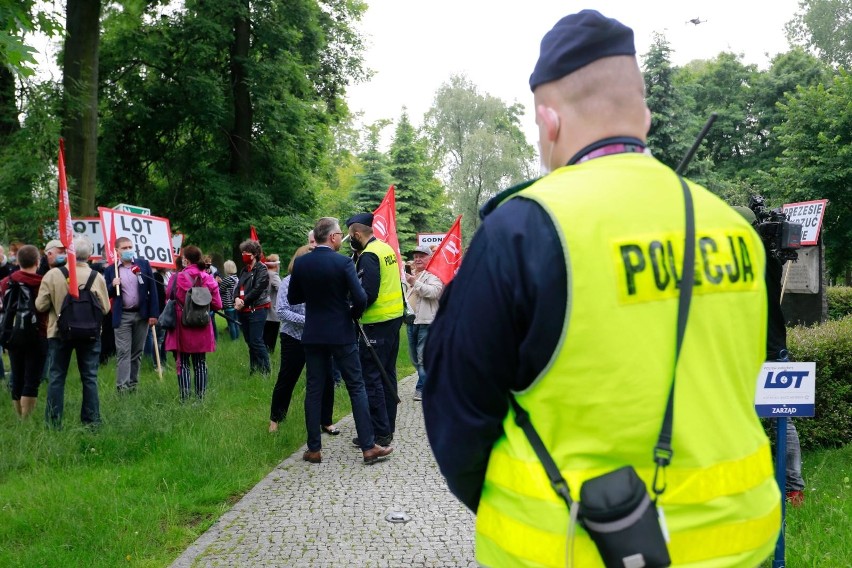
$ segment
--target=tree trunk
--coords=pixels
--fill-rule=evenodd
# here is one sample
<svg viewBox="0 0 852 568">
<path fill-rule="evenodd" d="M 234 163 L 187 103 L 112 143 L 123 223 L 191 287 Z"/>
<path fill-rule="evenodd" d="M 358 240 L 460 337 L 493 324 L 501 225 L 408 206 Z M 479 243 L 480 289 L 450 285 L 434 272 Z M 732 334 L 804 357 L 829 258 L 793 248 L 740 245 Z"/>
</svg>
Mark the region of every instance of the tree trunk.
<svg viewBox="0 0 852 568">
<path fill-rule="evenodd" d="M 6 138 L 20 128 L 20 124 L 18 120 L 18 110 L 16 102 L 16 91 L 15 76 L 8 66 L 4 65 L 0 67 L 0 144 L 5 144 Z"/>
<path fill-rule="evenodd" d="M 234 29 L 235 33 L 230 65 L 231 69 L 234 111 L 234 124 L 230 136 L 230 170 L 232 174 L 244 180 L 250 178 L 251 168 L 251 132 L 253 111 L 248 83 L 248 76 L 246 68 L 250 46 L 250 34 L 249 7 L 247 2 L 243 7 L 244 11 L 237 16 Z"/>
<path fill-rule="evenodd" d="M 98 118 L 98 61 L 101 0 L 67 0 L 66 11 L 66 25 L 67 37 L 65 43 L 63 67 L 64 112 L 63 133 L 66 143 L 66 172 L 69 178 L 69 191 L 72 203 L 72 213 L 78 215 L 94 215 L 96 211 L 96 173 Z"/>
</svg>

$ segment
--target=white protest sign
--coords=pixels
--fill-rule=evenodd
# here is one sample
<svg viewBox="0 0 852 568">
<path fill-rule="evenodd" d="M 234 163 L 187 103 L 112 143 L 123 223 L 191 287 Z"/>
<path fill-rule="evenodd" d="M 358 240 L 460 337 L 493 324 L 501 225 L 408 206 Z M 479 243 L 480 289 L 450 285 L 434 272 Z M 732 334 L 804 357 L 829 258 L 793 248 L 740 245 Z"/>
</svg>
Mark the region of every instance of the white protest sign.
<svg viewBox="0 0 852 568">
<path fill-rule="evenodd" d="M 819 233 L 828 200 L 813 200 L 815 201 L 802 202 L 783 205 L 782 210 L 787 215 L 790 222 L 802 224 L 803 228 L 801 242 L 801 246 L 817 246 Z"/>
<path fill-rule="evenodd" d="M 181 232 L 176 234 L 172 235 L 172 247 L 174 256 L 178 256 L 181 254 L 183 239 L 184 241 L 184 236 Z"/>
<path fill-rule="evenodd" d="M 153 267 L 164 268 L 174 268 L 174 257 L 172 249 L 169 219 L 116 211 L 108 208 L 98 207 L 104 240 L 106 244 L 106 255 L 110 254 L 113 248 L 114 240 L 120 237 L 127 237 L 133 242 L 137 255 L 148 260 Z"/>
<path fill-rule="evenodd" d="M 93 253 L 90 258 L 92 260 L 102 260 L 104 253 L 104 243 L 100 220 L 97 216 L 71 219 L 73 234 L 87 237 L 93 242 Z M 44 237 L 49 240 L 59 238 L 58 229 L 58 222 L 55 222 L 44 227 Z"/>
<path fill-rule="evenodd" d="M 426 246 L 434 249 L 436 247 L 441 244 L 446 236 L 446 233 L 417 233 L 417 246 Z"/>
<path fill-rule="evenodd" d="M 814 417 L 815 405 L 815 362 L 766 362 L 763 366 L 757 380 L 755 399 L 755 406 L 758 416 L 765 417 Z"/>
</svg>

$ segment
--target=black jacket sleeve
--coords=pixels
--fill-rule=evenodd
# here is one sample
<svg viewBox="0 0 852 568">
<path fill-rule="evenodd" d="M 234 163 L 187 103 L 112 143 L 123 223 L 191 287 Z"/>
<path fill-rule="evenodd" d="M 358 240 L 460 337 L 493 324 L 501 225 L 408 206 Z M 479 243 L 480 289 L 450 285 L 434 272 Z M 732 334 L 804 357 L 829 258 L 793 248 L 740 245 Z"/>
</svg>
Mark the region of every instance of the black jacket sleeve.
<svg viewBox="0 0 852 568">
<path fill-rule="evenodd" d="M 488 215 L 474 237 L 458 274 L 444 291 L 436 318 L 430 327 L 425 350 L 425 364 L 429 379 L 424 387 L 423 406 L 427 434 L 438 463 L 451 491 L 473 511 L 477 509 L 491 449 L 503 433 L 502 423 L 508 413 L 508 392 L 526 388 L 547 366 L 559 341 L 566 318 L 568 280 L 563 250 L 551 219 L 539 205 L 522 198 L 515 198 Z"/>
<path fill-rule="evenodd" d="M 381 277 L 379 259 L 376 254 L 369 252 L 362 252 L 359 256 L 357 262 L 357 274 L 361 281 L 361 284 L 366 294 L 366 302 L 367 308 L 376 301 L 379 291 Z"/>
</svg>

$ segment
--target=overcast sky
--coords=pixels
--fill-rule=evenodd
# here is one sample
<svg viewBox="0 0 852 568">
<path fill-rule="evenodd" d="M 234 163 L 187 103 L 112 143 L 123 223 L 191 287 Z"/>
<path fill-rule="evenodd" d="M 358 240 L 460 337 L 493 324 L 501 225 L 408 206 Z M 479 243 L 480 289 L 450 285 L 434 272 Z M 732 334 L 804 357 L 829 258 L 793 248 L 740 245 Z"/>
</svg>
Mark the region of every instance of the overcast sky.
<svg viewBox="0 0 852 568">
<path fill-rule="evenodd" d="M 528 79 L 537 59 L 540 39 L 561 17 L 585 8 L 593 8 L 633 28 L 639 56 L 648 51 L 654 31 L 664 33 L 672 48 L 674 65 L 682 65 L 694 59 L 712 58 L 723 50 L 744 54 L 744 61 L 766 69 L 771 56 L 789 50 L 783 27 L 798 10 L 798 0 L 751 1 L 747 0 L 672 1 L 666 0 L 601 0 L 593 2 L 542 0 L 511 1 L 507 0 L 367 0 L 369 9 L 358 26 L 367 39 L 366 64 L 375 73 L 368 83 L 350 86 L 348 100 L 352 112 L 363 111 L 366 124 L 385 117 L 396 121 L 405 105 L 413 124 L 421 125 L 423 115 L 430 107 L 437 89 L 454 74 L 464 73 L 483 92 L 500 98 L 509 105 L 516 101 L 525 105 L 528 111 L 522 119 L 527 138 L 535 136 Z M 703 20 L 698 26 L 686 22 L 692 18 Z M 385 134 L 392 134 L 393 126 Z"/>
</svg>

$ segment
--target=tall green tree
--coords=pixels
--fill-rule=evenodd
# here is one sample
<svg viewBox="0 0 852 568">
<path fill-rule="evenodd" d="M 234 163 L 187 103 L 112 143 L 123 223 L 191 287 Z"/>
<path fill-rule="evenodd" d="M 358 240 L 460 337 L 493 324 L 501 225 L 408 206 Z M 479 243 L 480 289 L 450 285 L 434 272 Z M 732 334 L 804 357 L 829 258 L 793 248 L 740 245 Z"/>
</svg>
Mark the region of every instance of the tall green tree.
<svg viewBox="0 0 852 568">
<path fill-rule="evenodd" d="M 689 135 L 698 121 L 688 110 L 685 91 L 675 84 L 675 69 L 671 64 L 671 56 L 672 50 L 664 35 L 655 32 L 653 42 L 648 52 L 644 57 L 643 73 L 646 87 L 646 103 L 651 112 L 651 123 L 648 135 L 648 145 L 656 158 L 672 168 L 676 167 L 684 157 L 691 144 Z"/>
<path fill-rule="evenodd" d="M 848 70 L 852 67 L 852 0 L 800 0 L 799 5 L 800 10 L 786 26 L 787 36 L 790 42 L 816 50 L 822 60 L 831 65 L 842 66 Z"/>
<path fill-rule="evenodd" d="M 463 214 L 463 236 L 467 243 L 479 225 L 478 209 L 486 200 L 501 191 L 532 176 L 534 171 L 534 150 L 526 141 L 520 126 L 523 109 L 520 104 L 506 105 L 501 99 L 482 93 L 465 75 L 454 75 L 438 89 L 432 106 L 425 116 L 425 129 L 428 134 L 432 151 L 441 160 L 443 181 L 451 199 L 453 214 Z"/>
<path fill-rule="evenodd" d="M 830 69 L 821 61 L 801 48 L 797 47 L 785 53 L 779 54 L 773 58 L 769 69 L 760 73 L 756 78 L 754 86 L 754 101 L 753 112 L 756 119 L 755 128 L 755 146 L 737 173 L 738 177 L 748 180 L 758 191 L 780 196 L 779 190 L 786 184 L 771 173 L 784 148 L 778 139 L 777 128 L 785 119 L 785 114 L 781 105 L 786 99 L 786 94 L 795 94 L 797 87 L 807 87 L 825 82 L 830 80 Z"/>
<path fill-rule="evenodd" d="M 391 123 L 388 119 L 383 119 L 367 126 L 366 143 L 365 151 L 358 156 L 362 169 L 361 173 L 355 175 L 356 181 L 351 194 L 351 201 L 358 211 L 372 211 L 377 208 L 385 196 L 392 181 L 388 168 L 388 156 L 380 150 L 381 140 L 381 131 Z"/>
<path fill-rule="evenodd" d="M 427 140 L 419 137 L 410 121 L 407 113 L 404 109 L 398 122 L 390 148 L 390 162 L 389 171 L 396 187 L 397 223 L 399 241 L 403 251 L 416 245 L 416 233 L 421 232 L 432 232 L 446 229 L 435 225 L 444 206 L 442 186 L 435 175 L 435 169 L 428 152 Z"/>
<path fill-rule="evenodd" d="M 62 132 L 66 143 L 66 170 L 69 180 L 69 192 L 72 197 L 72 211 L 78 214 L 93 215 L 96 210 L 98 136 L 98 111 L 99 55 L 101 0 L 66 0 L 66 27 L 67 31 L 62 58 L 64 103 Z"/>
<path fill-rule="evenodd" d="M 29 84 L 25 90 L 25 95 L 21 100 L 21 113 L 24 118 L 21 127 L 3 137 L 0 143 L 0 232 L 0 239 L 5 238 L 36 244 L 43 243 L 43 228 L 49 223 L 55 222 L 57 210 L 57 180 L 55 167 L 58 152 L 57 141 L 60 134 L 62 93 L 59 85 L 51 82 L 45 82 L 40 84 Z"/>
<path fill-rule="evenodd" d="M 35 57 L 36 49 L 25 42 L 25 36 L 34 32 L 39 32 L 49 37 L 56 35 L 62 30 L 59 16 L 53 12 L 50 6 L 42 2 L 38 3 L 34 0 L 0 0 L 0 67 L 6 72 L 22 77 L 31 77 L 34 73 Z"/>
<path fill-rule="evenodd" d="M 343 100 L 347 84 L 363 76 L 360 38 L 352 26 L 361 16 L 366 6 L 358 0 L 294 0 L 283 4 L 274 0 L 187 0 L 179 10 L 161 11 L 155 3 L 139 0 L 120 9 L 110 6 L 105 17 L 102 47 L 102 202 L 128 201 L 150 206 L 156 214 L 166 216 L 195 243 L 231 248 L 248 236 L 249 225 L 256 225 L 266 250 L 290 251 L 304 242 L 303 230 L 313 222 L 316 191 L 326 183 L 332 169 L 332 128 L 349 113 Z"/>
<path fill-rule="evenodd" d="M 852 263 L 852 249 L 848 246 L 852 237 L 852 171 L 852 75 L 841 69 L 830 84 L 801 88 L 781 106 L 787 119 L 777 127 L 780 142 L 785 147 L 774 174 L 784 182 L 784 195 L 790 202 L 818 199 L 830 199 L 824 220 L 824 237 L 828 267 L 833 276 L 840 276 Z"/>
</svg>

